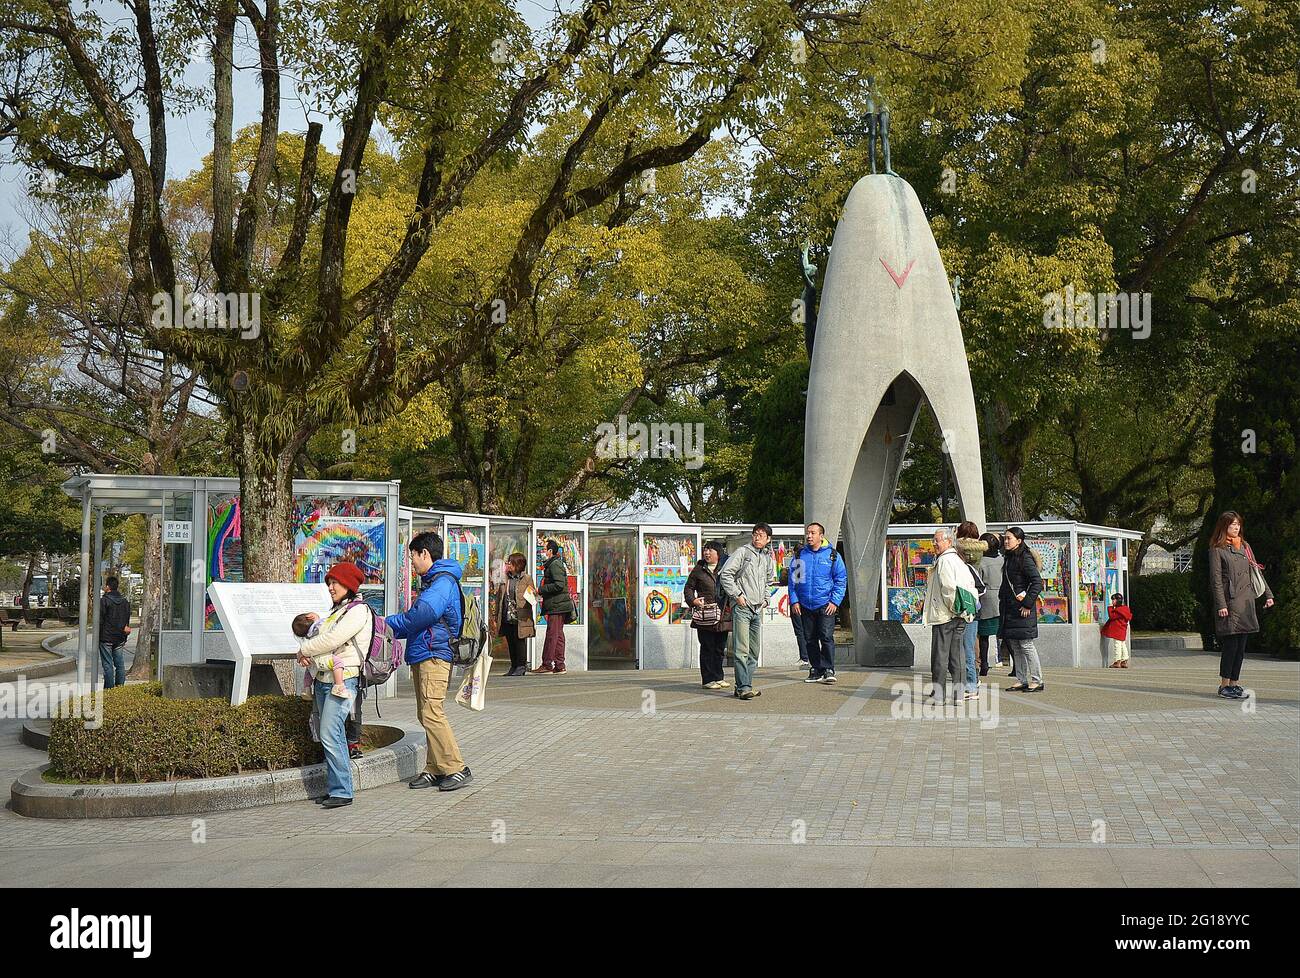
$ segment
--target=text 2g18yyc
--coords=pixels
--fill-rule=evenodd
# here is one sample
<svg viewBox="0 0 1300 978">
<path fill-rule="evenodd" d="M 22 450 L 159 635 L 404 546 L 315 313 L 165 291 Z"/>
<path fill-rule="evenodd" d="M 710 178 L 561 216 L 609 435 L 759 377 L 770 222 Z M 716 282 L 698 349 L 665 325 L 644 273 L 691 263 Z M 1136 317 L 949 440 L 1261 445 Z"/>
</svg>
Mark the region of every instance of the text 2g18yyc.
<svg viewBox="0 0 1300 978">
<path fill-rule="evenodd" d="M 1250 914 L 1196 914 L 1188 915 L 1171 913 L 1167 915 L 1145 916 L 1122 915 L 1121 924 L 1125 926 L 1142 926 L 1151 929 L 1163 926 L 1250 926 Z"/>
</svg>

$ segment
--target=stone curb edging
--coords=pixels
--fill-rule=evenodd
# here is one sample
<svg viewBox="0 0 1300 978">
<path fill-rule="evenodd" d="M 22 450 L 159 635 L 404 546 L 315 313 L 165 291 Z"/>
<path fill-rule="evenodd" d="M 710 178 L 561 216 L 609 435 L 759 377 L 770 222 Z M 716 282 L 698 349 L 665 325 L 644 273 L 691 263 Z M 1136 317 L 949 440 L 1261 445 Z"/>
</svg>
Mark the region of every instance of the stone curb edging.
<svg viewBox="0 0 1300 978">
<path fill-rule="evenodd" d="M 44 678 L 76 669 L 77 660 L 75 656 L 61 656 L 52 662 L 39 663 L 0 671 L 0 683 L 17 681 L 20 676 L 30 679 Z M 49 646 L 67 641 L 76 636 L 76 632 L 67 632 L 50 636 L 40 642 L 42 650 L 53 653 L 55 650 Z"/>
<path fill-rule="evenodd" d="M 26 746 L 43 751 L 48 751 L 48 746 L 50 731 L 50 720 L 32 719 L 23 722 L 19 740 Z"/>
<path fill-rule="evenodd" d="M 10 806 L 15 813 L 32 818 L 119 818 L 213 813 L 304 800 L 325 794 L 325 764 L 226 777 L 150 783 L 67 785 L 46 782 L 41 775 L 51 766 L 47 763 L 24 773 L 12 784 Z M 425 766 L 426 751 L 424 730 L 396 724 L 367 724 L 400 730 L 402 737 L 390 746 L 374 749 L 351 763 L 355 791 L 359 791 L 415 777 Z"/>
<path fill-rule="evenodd" d="M 69 630 L 61 633 L 49 636 L 41 641 L 41 648 L 46 651 L 53 652 L 52 646 L 62 644 L 70 641 L 78 635 L 77 630 Z M 75 657 L 71 660 L 75 663 Z"/>
<path fill-rule="evenodd" d="M 1151 650 L 1203 651 L 1203 641 L 1199 635 L 1179 634 L 1171 635 L 1145 636 L 1140 637 L 1136 636 L 1131 636 L 1131 647 L 1134 651 Z"/>
</svg>

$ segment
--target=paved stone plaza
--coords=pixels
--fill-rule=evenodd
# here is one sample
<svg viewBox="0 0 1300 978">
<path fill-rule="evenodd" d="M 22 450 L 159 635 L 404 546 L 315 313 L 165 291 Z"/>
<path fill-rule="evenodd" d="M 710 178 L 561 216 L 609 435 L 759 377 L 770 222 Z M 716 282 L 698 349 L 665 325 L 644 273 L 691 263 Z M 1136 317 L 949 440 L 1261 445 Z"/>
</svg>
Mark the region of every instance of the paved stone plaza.
<svg viewBox="0 0 1300 978">
<path fill-rule="evenodd" d="M 892 719 L 892 684 L 911 681 L 914 673 L 844 669 L 837 687 L 804 685 L 801 673 L 760 671 L 761 698 L 748 703 L 701 690 L 696 673 L 595 672 L 557 677 L 493 678 L 487 711 L 479 715 L 448 706 L 475 782 L 459 792 L 411 791 L 402 783 L 362 792 L 351 808 L 325 813 L 309 802 L 205 816 L 201 845 L 191 816 L 112 820 L 40 821 L 0 811 L 0 883 L 25 886 L 462 885 L 1276 886 L 1300 884 L 1300 665 L 1251 657 L 1242 681 L 1258 695 L 1254 713 L 1213 696 L 1218 658 L 1199 652 L 1141 657 L 1130 670 L 1048 668 L 1044 693 L 998 696 L 997 719 Z M 0 720 L 0 774 L 6 783 L 46 758 L 18 742 L 19 722 Z M 410 688 L 382 705 L 385 720 L 415 724 Z M 1008 686 L 1004 667 L 989 681 Z"/>
</svg>

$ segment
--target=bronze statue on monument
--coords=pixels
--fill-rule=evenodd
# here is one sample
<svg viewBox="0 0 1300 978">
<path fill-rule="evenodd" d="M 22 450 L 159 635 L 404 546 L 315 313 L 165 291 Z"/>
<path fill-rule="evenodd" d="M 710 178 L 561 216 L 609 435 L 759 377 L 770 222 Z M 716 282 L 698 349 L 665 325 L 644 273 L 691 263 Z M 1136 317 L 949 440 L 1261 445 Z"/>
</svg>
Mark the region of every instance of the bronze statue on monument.
<svg viewBox="0 0 1300 978">
<path fill-rule="evenodd" d="M 803 281 L 802 301 L 806 352 L 811 362 L 816 330 L 817 287 L 814 281 L 819 267 L 811 262 L 810 253 L 812 244 L 811 240 L 805 240 L 801 250 L 801 258 Z"/>
<path fill-rule="evenodd" d="M 865 117 L 868 133 L 868 152 L 872 174 L 877 174 L 876 149 L 878 141 L 882 153 L 884 173 L 893 176 L 899 175 L 892 169 L 888 127 L 889 123 L 889 112 L 883 105 L 883 97 L 881 110 L 877 111 L 875 97 L 877 90 L 874 76 L 867 76 L 867 111 Z"/>
</svg>

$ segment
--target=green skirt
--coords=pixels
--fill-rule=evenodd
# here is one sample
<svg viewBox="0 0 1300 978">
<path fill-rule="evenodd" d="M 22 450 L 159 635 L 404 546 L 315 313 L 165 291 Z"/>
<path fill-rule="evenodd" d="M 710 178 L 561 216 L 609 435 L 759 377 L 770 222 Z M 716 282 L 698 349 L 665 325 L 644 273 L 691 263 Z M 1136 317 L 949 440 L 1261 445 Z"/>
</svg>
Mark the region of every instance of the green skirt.
<svg viewBox="0 0 1300 978">
<path fill-rule="evenodd" d="M 1000 617 L 994 617 L 986 619 L 980 619 L 978 623 L 978 628 L 977 635 L 983 637 L 997 635 L 1000 622 Z"/>
</svg>

